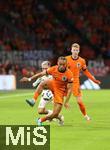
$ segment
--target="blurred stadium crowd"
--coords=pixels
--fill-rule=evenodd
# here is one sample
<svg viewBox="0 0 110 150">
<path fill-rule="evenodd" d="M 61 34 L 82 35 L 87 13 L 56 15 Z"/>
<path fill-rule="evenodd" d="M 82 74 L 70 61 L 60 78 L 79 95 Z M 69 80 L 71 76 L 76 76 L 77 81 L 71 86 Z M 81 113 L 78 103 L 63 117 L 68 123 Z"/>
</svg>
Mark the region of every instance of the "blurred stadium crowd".
<svg viewBox="0 0 110 150">
<path fill-rule="evenodd" d="M 70 54 L 70 47 L 73 42 L 78 42 L 81 46 L 81 56 L 89 60 L 93 60 L 95 61 L 100 59 L 97 65 L 100 71 L 99 75 L 105 74 L 109 73 L 110 61 L 110 4 L 109 0 L 85 0 L 83 3 L 82 0 L 61 0 L 63 1 L 56 0 L 54 1 L 48 0 L 0 0 L 0 51 L 4 51 L 9 52 L 13 50 L 21 51 L 42 50 L 49 50 L 54 52 L 55 56 L 66 55 Z M 12 72 L 18 70 L 22 71 L 23 67 L 19 69 L 19 64 L 18 66 L 15 62 L 14 66 L 11 62 L 7 61 L 4 64 L 1 63 L 1 67 L 0 72 L 2 74 L 7 74 L 6 67 L 7 62 L 10 64 Z M 98 74 L 97 71 L 92 68 L 92 72 Z M 31 72 L 34 73 L 35 69 Z M 99 62 L 103 62 L 101 64 Z"/>
</svg>

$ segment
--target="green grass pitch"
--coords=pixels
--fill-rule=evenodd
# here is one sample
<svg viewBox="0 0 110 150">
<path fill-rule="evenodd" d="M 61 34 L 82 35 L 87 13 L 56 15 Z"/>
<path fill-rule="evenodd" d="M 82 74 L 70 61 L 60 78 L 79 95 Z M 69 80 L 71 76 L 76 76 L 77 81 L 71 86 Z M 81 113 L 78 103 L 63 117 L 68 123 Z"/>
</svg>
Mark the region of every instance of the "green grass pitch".
<svg viewBox="0 0 110 150">
<path fill-rule="evenodd" d="M 59 126 L 58 126 L 57 122 L 52 122 L 51 125 L 51 150 L 104 150 L 110 150 L 110 90 L 91 91 L 87 90 L 89 91 L 83 91 L 83 96 L 84 102 L 86 106 L 88 114 L 90 115 L 92 119 L 90 123 L 85 120 L 80 112 L 77 104 L 75 98 L 71 97 L 70 103 L 71 107 L 69 111 L 64 108 L 62 110 L 62 114 L 64 115 L 65 119 L 65 125 L 61 127 Z M 25 102 L 26 97 L 27 98 L 31 98 L 33 94 L 33 90 L 15 90 L 17 91 L 7 92 L 0 92 L 0 123 L 1 125 L 5 125 L 9 124 L 11 125 L 15 124 L 22 125 L 20 124 L 31 125 L 35 125 L 35 118 L 39 116 L 37 113 L 37 109 L 38 101 L 37 103 L 33 108 L 29 107 Z M 53 106 L 47 106 L 51 108 Z M 44 123 L 47 124 L 49 123 Z"/>
</svg>

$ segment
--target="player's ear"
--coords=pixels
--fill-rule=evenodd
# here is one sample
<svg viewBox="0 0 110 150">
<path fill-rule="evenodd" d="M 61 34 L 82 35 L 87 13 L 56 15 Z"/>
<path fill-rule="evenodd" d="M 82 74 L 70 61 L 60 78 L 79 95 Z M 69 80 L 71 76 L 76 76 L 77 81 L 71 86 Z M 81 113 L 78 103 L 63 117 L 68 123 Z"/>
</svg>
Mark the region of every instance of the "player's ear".
<svg viewBox="0 0 110 150">
<path fill-rule="evenodd" d="M 80 51 L 81 50 L 78 50 L 78 54 Z"/>
</svg>

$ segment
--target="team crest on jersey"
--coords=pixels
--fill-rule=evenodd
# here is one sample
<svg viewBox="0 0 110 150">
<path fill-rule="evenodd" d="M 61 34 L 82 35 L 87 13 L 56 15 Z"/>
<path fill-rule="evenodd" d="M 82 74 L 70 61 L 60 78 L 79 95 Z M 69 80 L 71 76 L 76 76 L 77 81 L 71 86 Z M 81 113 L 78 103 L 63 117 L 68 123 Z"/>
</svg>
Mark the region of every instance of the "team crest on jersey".
<svg viewBox="0 0 110 150">
<path fill-rule="evenodd" d="M 67 81 L 67 77 L 65 76 L 63 76 L 62 79 L 62 81 Z"/>
<path fill-rule="evenodd" d="M 77 65 L 78 68 L 82 65 L 78 62 Z"/>
</svg>

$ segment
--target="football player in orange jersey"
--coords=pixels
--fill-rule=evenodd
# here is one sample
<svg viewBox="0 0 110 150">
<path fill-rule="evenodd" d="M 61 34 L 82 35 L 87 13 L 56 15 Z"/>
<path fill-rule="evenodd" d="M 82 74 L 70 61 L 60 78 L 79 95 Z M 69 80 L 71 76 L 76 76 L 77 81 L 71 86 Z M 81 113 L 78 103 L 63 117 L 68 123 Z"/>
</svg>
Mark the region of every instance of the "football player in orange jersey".
<svg viewBox="0 0 110 150">
<path fill-rule="evenodd" d="M 73 45 L 72 43 L 71 52 L 72 54 L 68 56 L 66 56 L 68 67 L 71 71 L 73 74 L 73 79 L 74 77 L 73 84 L 73 95 L 76 97 L 77 101 L 77 102 L 82 113 L 87 121 L 91 120 L 90 119 L 90 118 L 87 114 L 85 106 L 82 100 L 82 96 L 80 88 L 80 78 L 79 80 L 80 75 L 80 71 L 84 71 L 82 72 L 90 79 L 97 84 L 98 84 L 102 83 L 98 80 L 96 80 L 94 76 L 89 72 L 87 68 L 85 59 L 84 59 L 80 57 L 79 56 L 80 49 L 80 45 L 76 43 L 74 43 Z"/>
<path fill-rule="evenodd" d="M 58 60 L 58 65 L 51 67 L 50 68 L 39 73 L 29 78 L 25 77 L 24 76 L 21 80 L 21 82 L 30 81 L 35 78 L 37 78 L 44 75 L 49 74 L 53 76 L 53 79 L 50 79 L 42 81 L 38 86 L 35 93 L 34 97 L 34 101 L 36 101 L 38 97 L 41 93 L 44 88 L 48 88 L 49 89 L 53 92 L 54 98 L 54 106 L 52 114 L 46 116 L 37 120 L 38 125 L 42 125 L 42 121 L 43 122 L 47 120 L 51 120 L 50 121 L 54 118 L 58 118 L 60 122 L 61 126 L 63 124 L 63 120 L 59 114 L 62 108 L 62 106 L 64 99 L 65 93 L 67 90 L 66 100 L 65 98 L 64 106 L 67 108 L 69 108 L 69 104 L 68 103 L 70 96 L 72 92 L 73 75 L 71 71 L 67 68 L 67 61 L 65 57 L 59 57 Z"/>
</svg>

